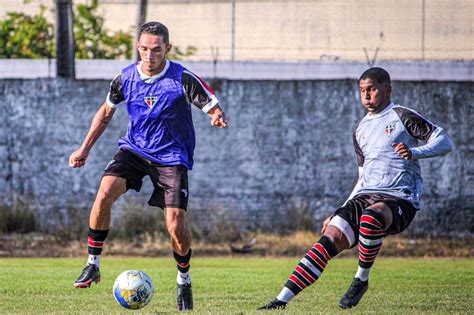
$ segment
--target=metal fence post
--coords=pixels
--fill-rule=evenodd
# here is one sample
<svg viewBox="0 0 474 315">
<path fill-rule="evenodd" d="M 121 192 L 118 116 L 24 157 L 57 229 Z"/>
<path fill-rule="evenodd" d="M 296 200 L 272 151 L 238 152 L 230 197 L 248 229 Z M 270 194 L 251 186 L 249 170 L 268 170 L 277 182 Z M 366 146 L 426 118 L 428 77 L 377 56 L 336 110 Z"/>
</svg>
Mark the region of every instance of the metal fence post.
<svg viewBox="0 0 474 315">
<path fill-rule="evenodd" d="M 69 78 L 74 79 L 75 77 L 74 37 L 73 26 L 73 21 L 72 0 L 56 0 L 56 25 L 57 29 L 56 34 L 56 75 L 59 77 Z"/>
<path fill-rule="evenodd" d="M 132 46 L 133 48 L 133 54 L 132 58 L 136 61 L 140 61 L 140 57 L 137 50 L 135 43 L 139 42 L 138 41 L 139 31 L 141 25 L 146 22 L 147 4 L 147 0 L 140 0 L 138 4 L 138 8 L 136 26 L 135 41 Z"/>
</svg>

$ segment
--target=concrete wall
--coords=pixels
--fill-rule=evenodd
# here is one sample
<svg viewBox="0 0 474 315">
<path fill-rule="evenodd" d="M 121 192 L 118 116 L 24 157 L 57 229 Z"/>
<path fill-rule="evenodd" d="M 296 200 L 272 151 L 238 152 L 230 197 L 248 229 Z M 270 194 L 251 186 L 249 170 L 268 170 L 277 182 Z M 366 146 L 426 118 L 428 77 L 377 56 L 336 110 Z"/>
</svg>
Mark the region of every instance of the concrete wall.
<svg viewBox="0 0 474 315">
<path fill-rule="evenodd" d="M 309 217 L 319 222 L 346 199 L 354 184 L 357 173 L 351 138 L 352 129 L 365 113 L 358 102 L 358 93 L 354 80 L 257 81 L 223 80 L 218 88 L 218 96 L 231 119 L 229 129 L 219 130 L 210 127 L 207 117 L 199 111 L 193 112 L 197 134 L 196 165 L 190 176 L 191 197 L 189 210 L 196 229 L 212 229 L 214 225 L 238 225 L 243 229 L 271 229 L 282 231 L 294 229 Z M 74 218 L 85 221 L 103 170 L 115 151 L 117 139 L 126 131 L 127 117 L 124 107 L 118 110 L 109 128 L 94 148 L 85 167 L 76 171 L 67 167 L 67 157 L 83 140 L 95 111 L 104 100 L 109 84 L 108 80 L 69 81 L 48 79 L 26 80 L 0 80 L 0 201 L 7 205 L 27 204 L 37 215 L 44 227 L 71 224 Z M 474 180 L 474 134 L 471 129 L 474 118 L 474 88 L 472 82 L 408 82 L 395 81 L 393 100 L 416 109 L 446 129 L 456 144 L 456 150 L 447 156 L 421 161 L 425 182 L 422 209 L 408 233 L 473 236 Z M 114 207 L 114 219 L 132 203 L 145 207 L 151 184 L 147 180 L 141 193 L 130 192 Z"/>
<path fill-rule="evenodd" d="M 473 0 L 394 0 L 372 1 L 346 0 L 235 0 L 234 21 L 234 33 L 232 33 L 232 0 L 149 0 L 147 19 L 161 21 L 169 27 L 171 43 L 182 48 L 193 46 L 198 49 L 192 60 L 213 60 L 212 47 L 219 50 L 217 58 L 221 61 L 232 59 L 232 42 L 234 42 L 234 57 L 236 61 L 251 60 L 353 60 L 364 61 L 373 58 L 377 49 L 377 60 L 473 60 L 473 20 L 474 4 Z M 98 11 L 105 21 L 105 26 L 111 30 L 121 29 L 127 31 L 134 28 L 137 14 L 137 0 L 101 0 Z M 53 8 L 52 0 L 33 0 L 26 4 L 21 0 L 6 0 L 0 7 L 0 20 L 9 11 L 13 10 L 37 14 L 40 4 Z M 54 22 L 54 13 L 51 9 L 45 14 Z M 89 2 L 91 0 L 74 0 L 75 4 Z"/>
<path fill-rule="evenodd" d="M 184 66 L 203 77 L 236 80 L 326 80 L 357 79 L 368 66 L 366 62 L 323 62 L 319 61 L 305 62 L 219 62 L 215 64 L 208 61 L 178 61 Z M 448 61 L 426 62 L 377 62 L 374 66 L 382 67 L 390 73 L 392 80 L 409 81 L 461 81 L 474 82 L 474 60 L 472 61 Z M 56 78 L 56 60 L 20 59 L 0 59 L 0 79 L 9 79 Z M 75 60 L 76 79 L 111 79 L 124 68 L 133 62 L 129 60 L 108 60 L 99 59 L 95 60 Z"/>
</svg>

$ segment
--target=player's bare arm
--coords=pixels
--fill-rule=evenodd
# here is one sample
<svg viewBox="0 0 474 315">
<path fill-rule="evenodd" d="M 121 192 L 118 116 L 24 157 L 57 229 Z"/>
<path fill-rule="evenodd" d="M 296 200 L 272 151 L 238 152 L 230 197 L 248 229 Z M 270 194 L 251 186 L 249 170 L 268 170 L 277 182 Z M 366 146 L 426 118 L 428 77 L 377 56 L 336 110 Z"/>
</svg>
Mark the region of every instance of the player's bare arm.
<svg viewBox="0 0 474 315">
<path fill-rule="evenodd" d="M 219 105 L 216 105 L 208 111 L 208 115 L 211 117 L 211 125 L 220 128 L 226 128 L 228 120 L 225 114 L 222 109 Z"/>
<path fill-rule="evenodd" d="M 410 150 L 406 144 L 399 142 L 401 143 L 395 143 L 391 145 L 394 147 L 394 151 L 401 156 L 406 160 L 410 160 L 412 157 L 411 151 Z"/>
<path fill-rule="evenodd" d="M 115 108 L 111 108 L 107 103 L 104 103 L 95 115 L 92 121 L 91 126 L 81 146 L 69 156 L 69 167 L 76 168 L 84 166 L 90 151 L 95 143 L 100 137 L 107 127 L 115 112 Z"/>
</svg>

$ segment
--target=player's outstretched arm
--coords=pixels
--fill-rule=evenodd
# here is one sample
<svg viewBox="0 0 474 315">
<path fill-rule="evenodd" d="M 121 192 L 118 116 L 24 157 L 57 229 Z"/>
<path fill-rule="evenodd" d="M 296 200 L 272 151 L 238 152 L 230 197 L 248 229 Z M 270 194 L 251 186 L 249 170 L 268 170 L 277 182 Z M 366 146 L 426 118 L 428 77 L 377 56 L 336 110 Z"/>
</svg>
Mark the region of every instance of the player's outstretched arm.
<svg viewBox="0 0 474 315">
<path fill-rule="evenodd" d="M 207 112 L 208 114 L 211 118 L 211 125 L 220 128 L 226 128 L 228 120 L 224 112 L 220 106 L 216 105 Z"/>
<path fill-rule="evenodd" d="M 402 156 L 405 160 L 426 158 L 439 156 L 444 155 L 448 153 L 453 150 L 453 145 L 452 141 L 442 128 L 438 127 L 428 140 L 426 144 L 418 147 L 410 148 L 404 143 L 396 143 L 392 144 L 396 153 Z"/>
<path fill-rule="evenodd" d="M 112 118 L 116 108 L 112 108 L 106 103 L 104 103 L 95 115 L 92 121 L 91 126 L 81 146 L 69 156 L 69 167 L 75 168 L 82 167 L 85 163 L 90 151 L 95 143 L 100 137 L 107 127 L 109 122 Z"/>
</svg>

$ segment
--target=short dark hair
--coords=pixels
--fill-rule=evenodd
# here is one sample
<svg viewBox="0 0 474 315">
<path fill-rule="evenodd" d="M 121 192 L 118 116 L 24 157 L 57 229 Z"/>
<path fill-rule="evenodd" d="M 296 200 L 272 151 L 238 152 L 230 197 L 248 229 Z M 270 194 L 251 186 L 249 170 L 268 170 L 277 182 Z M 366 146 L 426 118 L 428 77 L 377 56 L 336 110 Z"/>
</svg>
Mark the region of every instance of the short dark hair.
<svg viewBox="0 0 474 315">
<path fill-rule="evenodd" d="M 374 67 L 367 69 L 360 77 L 358 81 L 359 82 L 366 79 L 371 79 L 375 81 L 380 84 L 382 84 L 386 83 L 391 84 L 391 79 L 389 74 L 385 69 L 378 67 Z"/>
<path fill-rule="evenodd" d="M 138 38 L 144 33 L 163 37 L 163 41 L 165 44 L 169 44 L 169 32 L 167 27 L 163 24 L 159 22 L 153 21 L 151 22 L 147 22 L 140 26 Z"/>
</svg>

